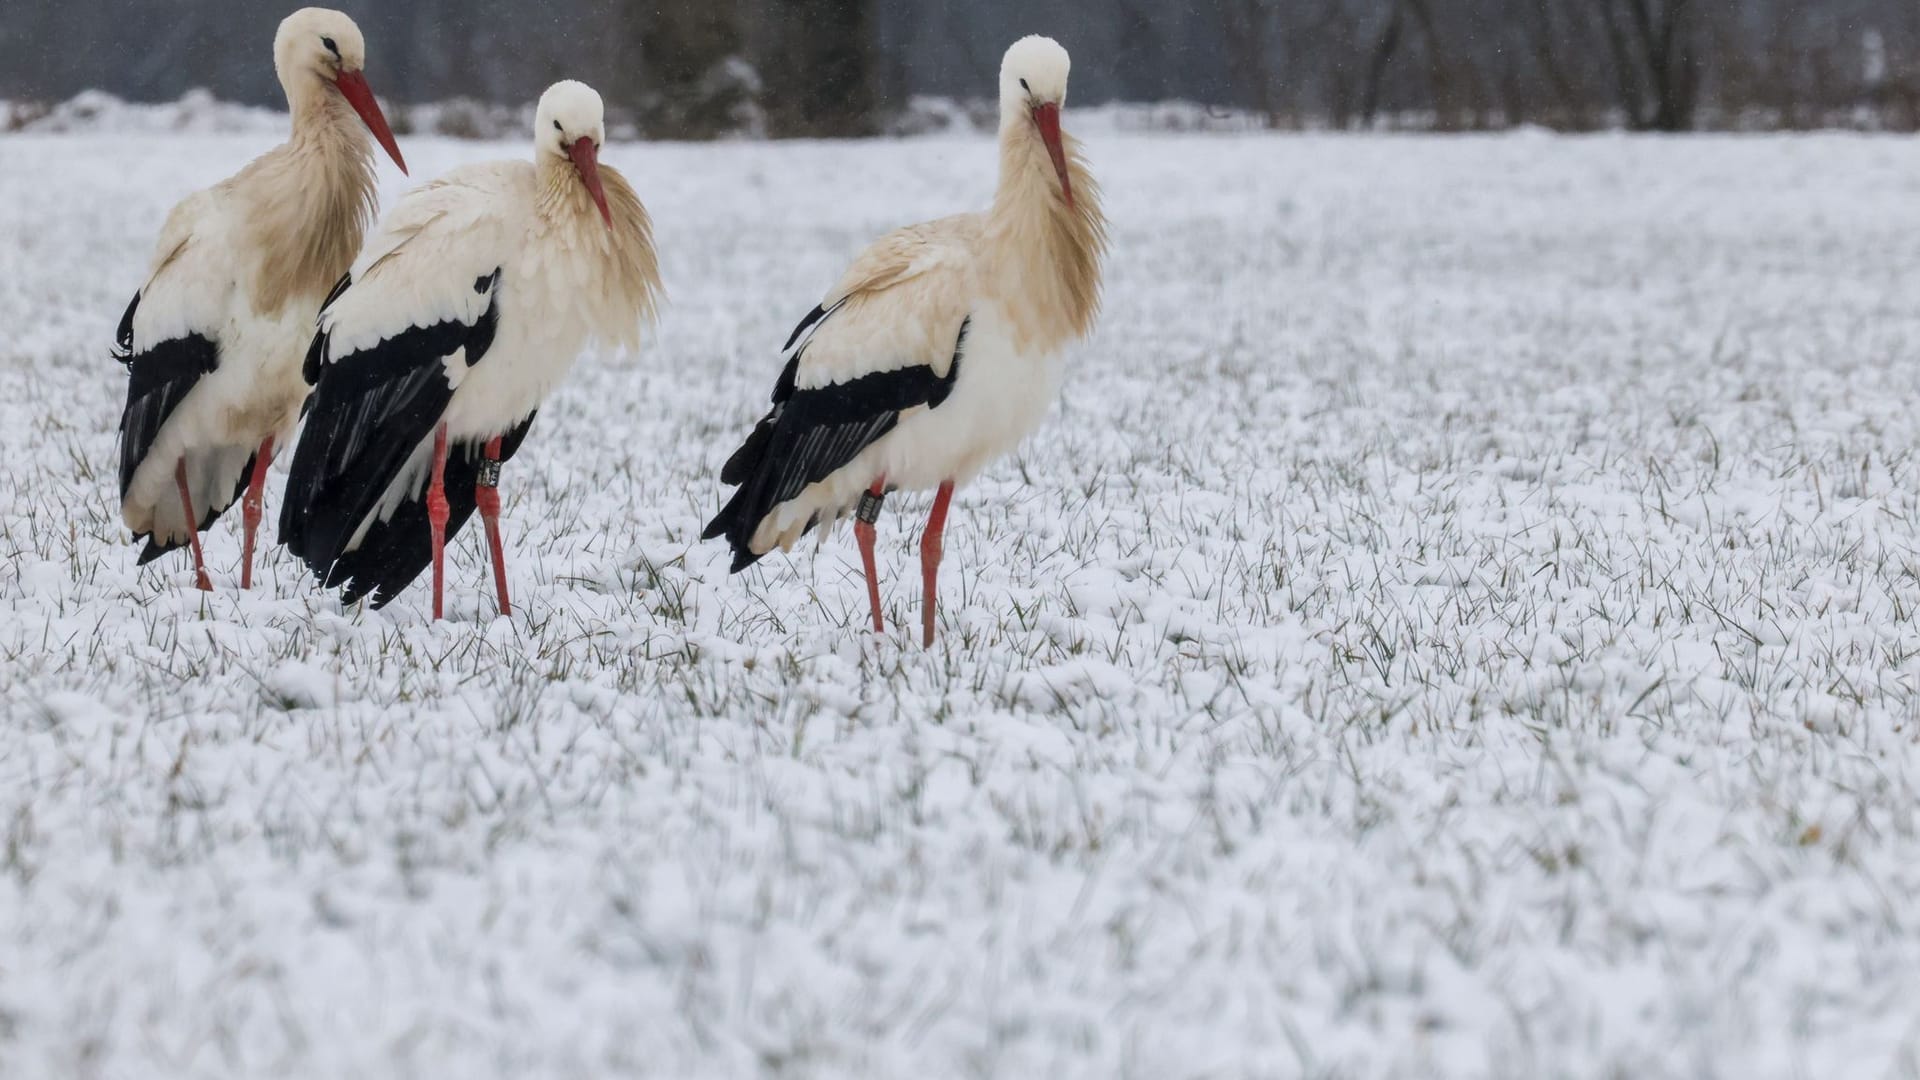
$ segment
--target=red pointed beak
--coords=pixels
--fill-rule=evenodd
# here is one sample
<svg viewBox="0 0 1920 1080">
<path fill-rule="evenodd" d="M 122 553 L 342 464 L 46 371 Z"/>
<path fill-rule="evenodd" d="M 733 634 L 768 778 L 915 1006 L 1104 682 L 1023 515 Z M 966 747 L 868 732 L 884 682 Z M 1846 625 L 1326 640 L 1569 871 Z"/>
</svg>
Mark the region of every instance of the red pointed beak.
<svg viewBox="0 0 1920 1080">
<path fill-rule="evenodd" d="M 1066 204 L 1071 209 L 1074 203 L 1061 134 L 1059 105 L 1054 103 L 1036 105 L 1033 109 L 1033 116 L 1058 177 Z"/>
<path fill-rule="evenodd" d="M 336 86 L 403 173 L 407 175 L 407 167 L 387 122 L 363 74 L 357 71 L 351 72 L 341 71 L 335 78 Z"/>
<path fill-rule="evenodd" d="M 567 151 L 585 185 L 592 196 L 608 228 L 612 228 L 611 214 L 597 171 L 597 146 L 591 138 L 583 136 L 576 139 L 567 147 Z"/>
</svg>

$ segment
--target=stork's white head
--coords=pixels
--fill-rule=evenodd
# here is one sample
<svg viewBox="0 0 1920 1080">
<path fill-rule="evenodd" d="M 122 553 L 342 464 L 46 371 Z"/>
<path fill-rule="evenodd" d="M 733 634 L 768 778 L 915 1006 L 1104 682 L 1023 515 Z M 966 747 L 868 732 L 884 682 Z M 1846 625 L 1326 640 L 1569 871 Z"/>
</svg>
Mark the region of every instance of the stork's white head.
<svg viewBox="0 0 1920 1080">
<path fill-rule="evenodd" d="M 1004 55 L 1000 76 L 1000 95 L 1003 114 L 1011 110 L 1023 112 L 1042 104 L 1064 106 L 1071 63 L 1068 52 L 1053 39 L 1040 35 L 1030 35 L 1015 42 Z"/>
<path fill-rule="evenodd" d="M 404 174 L 407 169 L 390 129 L 362 73 L 365 62 L 365 42 L 360 30 L 350 17 L 333 9 L 310 7 L 295 11 L 280 23 L 274 42 L 275 67 L 291 100 L 304 92 L 310 80 L 318 80 L 326 88 L 339 93 L 354 109 Z"/>
<path fill-rule="evenodd" d="M 1027 126 L 1044 145 L 1058 175 L 1065 201 L 1070 208 L 1073 200 L 1060 129 L 1060 112 L 1065 100 L 1071 61 L 1065 49 L 1052 39 L 1041 35 L 1030 35 L 1015 42 L 1004 55 L 1000 77 L 1001 124 L 1003 134 L 1018 134 L 1020 126 Z"/>
<path fill-rule="evenodd" d="M 612 224 L 610 212 L 597 170 L 598 150 L 605 140 L 604 108 L 601 96 L 586 84 L 571 79 L 552 84 L 543 94 L 538 104 L 535 123 L 536 160 L 554 157 L 570 160 L 598 207 L 609 228 Z"/>
<path fill-rule="evenodd" d="M 275 68 L 284 73 L 311 72 L 332 81 L 340 72 L 360 72 L 365 66 L 365 45 L 363 35 L 352 19 L 344 13 L 327 8 L 309 7 L 294 11 L 280 23 L 275 39 Z"/>
</svg>

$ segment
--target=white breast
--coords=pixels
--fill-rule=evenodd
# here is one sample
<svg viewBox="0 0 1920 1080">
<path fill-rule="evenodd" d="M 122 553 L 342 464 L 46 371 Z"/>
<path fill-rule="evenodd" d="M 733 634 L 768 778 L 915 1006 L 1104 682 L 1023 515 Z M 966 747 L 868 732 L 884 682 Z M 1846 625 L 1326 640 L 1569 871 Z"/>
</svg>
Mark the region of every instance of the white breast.
<svg viewBox="0 0 1920 1080">
<path fill-rule="evenodd" d="M 503 282 L 500 300 L 502 310 L 496 337 L 486 354 L 465 373 L 454 392 L 445 415 L 451 439 L 487 438 L 503 432 L 537 409 L 571 367 L 588 334 L 579 324 L 533 317 L 523 291 Z"/>
<path fill-rule="evenodd" d="M 930 488 L 950 479 L 962 485 L 976 477 L 990 462 L 1011 451 L 1040 425 L 1057 393 L 1064 369 L 1061 354 L 1024 354 L 1014 346 L 1007 319 L 994 306 L 984 306 L 974 312 L 954 389 L 940 406 L 904 414 L 895 430 L 871 449 L 890 485 L 912 489 Z"/>
</svg>

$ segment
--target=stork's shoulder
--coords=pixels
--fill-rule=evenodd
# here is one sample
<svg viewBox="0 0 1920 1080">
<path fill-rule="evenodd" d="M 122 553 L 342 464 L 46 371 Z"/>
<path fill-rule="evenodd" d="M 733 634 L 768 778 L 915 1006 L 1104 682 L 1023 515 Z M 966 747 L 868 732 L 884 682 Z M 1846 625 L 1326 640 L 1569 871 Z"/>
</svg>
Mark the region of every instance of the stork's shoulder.
<svg viewBox="0 0 1920 1080">
<path fill-rule="evenodd" d="M 518 246 L 514 223 L 524 218 L 515 200 L 526 197 L 532 166 L 523 163 L 493 162 L 458 168 L 408 193 L 392 209 L 355 263 L 348 280 L 320 312 L 319 328 L 330 337 L 329 356 L 346 356 L 414 329 L 428 329 L 445 324 L 473 327 L 492 306 L 501 268 L 513 258 Z"/>
<path fill-rule="evenodd" d="M 222 326 L 234 312 L 237 288 L 229 254 L 232 246 L 231 210 L 220 186 L 190 194 L 171 210 L 159 233 L 129 324 L 128 348 L 141 353 L 159 342 L 193 333 L 216 338 Z"/>
<path fill-rule="evenodd" d="M 984 225 L 983 215 L 965 213 L 901 228 L 881 236 L 861 252 L 824 300 L 827 306 L 860 293 L 884 290 L 927 275 L 957 279 L 970 272 Z"/>
<path fill-rule="evenodd" d="M 181 259 L 190 247 L 213 248 L 223 244 L 226 236 L 230 208 L 224 184 L 189 194 L 171 209 L 160 230 L 149 266 L 149 279 L 153 278 Z"/>
<path fill-rule="evenodd" d="M 396 260 L 446 264 L 447 271 L 470 277 L 467 271 L 488 272 L 510 254 L 514 246 L 506 223 L 520 219 L 515 211 L 531 196 L 531 164 L 512 162 L 491 162 L 461 167 L 407 193 L 394 206 L 365 246 L 351 273 L 355 283 L 396 270 Z M 416 273 L 428 269 L 416 265 Z"/>
<path fill-rule="evenodd" d="M 803 333 L 795 334 L 794 385 L 804 389 L 845 382 L 875 373 L 925 367 L 944 378 L 955 356 L 961 329 L 971 311 L 977 293 L 974 284 L 976 254 L 983 224 L 979 215 L 960 215 L 897 230 L 877 240 L 857 259 Z"/>
<path fill-rule="evenodd" d="M 519 160 L 498 160 L 468 164 L 455 168 L 415 190 L 409 197 L 416 195 L 441 199 L 473 200 L 532 199 L 536 188 L 536 169 L 532 162 Z"/>
<path fill-rule="evenodd" d="M 497 214 L 533 198 L 533 166 L 526 162 L 496 161 L 462 166 L 410 191 L 397 202 L 382 225 L 382 230 L 419 229 L 437 221 L 443 229 L 458 228 L 470 220 Z"/>
<path fill-rule="evenodd" d="M 496 209 L 502 205 L 532 198 L 534 187 L 534 169 L 529 162 L 495 161 L 471 164 L 454 169 L 408 193 L 395 207 L 394 215 L 470 207 L 477 211 Z"/>
</svg>

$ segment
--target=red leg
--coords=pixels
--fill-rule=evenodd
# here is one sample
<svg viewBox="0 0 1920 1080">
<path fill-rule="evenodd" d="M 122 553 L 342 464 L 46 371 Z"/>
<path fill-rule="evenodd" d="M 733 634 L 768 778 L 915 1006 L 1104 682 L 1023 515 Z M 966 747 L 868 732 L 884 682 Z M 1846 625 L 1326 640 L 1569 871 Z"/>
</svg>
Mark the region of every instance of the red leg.
<svg viewBox="0 0 1920 1080">
<path fill-rule="evenodd" d="M 184 457 L 176 463 L 176 481 L 181 499 L 197 577 L 197 587 L 203 591 L 211 592 L 213 588 L 205 564 L 197 527 L 197 519 L 191 497 Z"/>
<path fill-rule="evenodd" d="M 861 501 L 854 528 L 862 559 L 870 603 L 873 629 L 876 634 L 884 634 L 880 594 L 878 589 L 875 556 L 876 531 L 874 521 L 868 518 L 877 519 L 880 506 L 879 500 L 884 498 L 885 477 L 875 481 Z"/>
<path fill-rule="evenodd" d="M 476 502 L 484 523 L 493 565 L 499 612 L 503 615 L 511 615 L 511 610 L 499 521 L 500 502 L 497 490 L 501 438 L 496 436 L 485 444 L 485 457 L 476 486 Z"/>
<path fill-rule="evenodd" d="M 243 504 L 244 537 L 241 588 L 251 589 L 251 573 L 257 530 L 263 515 L 263 493 L 268 469 L 273 457 L 274 437 L 270 434 L 262 442 L 255 456 L 254 467 Z"/>
<path fill-rule="evenodd" d="M 444 553 L 445 528 L 450 516 L 450 509 L 444 491 L 444 475 L 447 450 L 447 430 L 444 422 L 436 427 L 430 482 L 426 503 L 431 533 L 432 578 L 433 594 L 433 619 L 437 621 L 443 617 Z"/>
<path fill-rule="evenodd" d="M 921 544 L 921 554 L 924 582 L 923 617 L 923 646 L 931 647 L 935 637 L 935 624 L 938 568 L 942 555 L 942 540 L 949 504 L 953 491 L 952 480 L 939 485 Z"/>
</svg>

